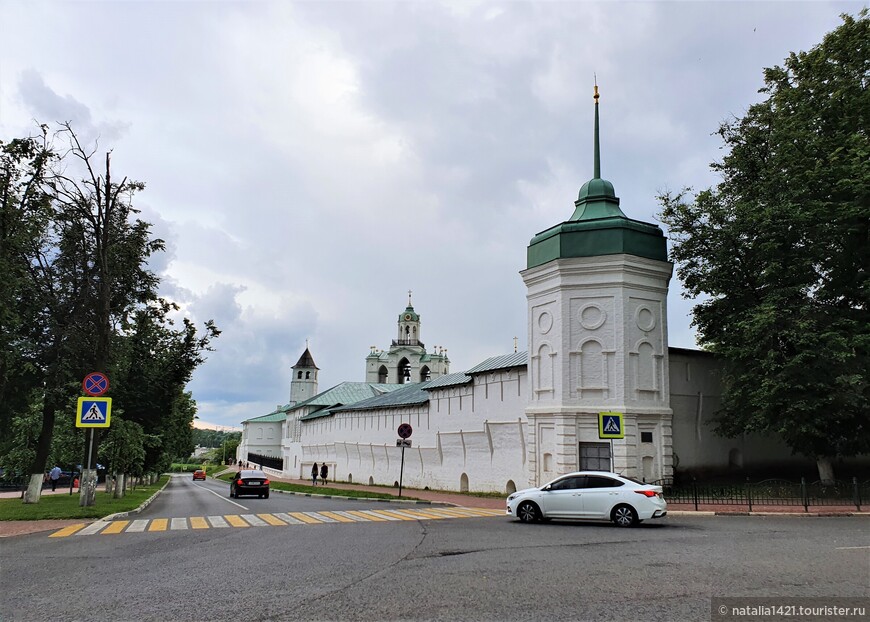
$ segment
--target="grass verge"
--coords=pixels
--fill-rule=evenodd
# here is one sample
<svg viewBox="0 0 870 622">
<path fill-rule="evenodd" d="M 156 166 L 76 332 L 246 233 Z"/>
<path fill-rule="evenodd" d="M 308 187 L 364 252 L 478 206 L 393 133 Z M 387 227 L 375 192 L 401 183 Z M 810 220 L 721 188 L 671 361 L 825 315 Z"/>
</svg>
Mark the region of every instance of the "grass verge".
<svg viewBox="0 0 870 622">
<path fill-rule="evenodd" d="M 95 519 L 119 512 L 134 510 L 149 498 L 167 482 L 169 475 L 163 475 L 155 485 L 137 486 L 135 490 L 128 490 L 123 499 L 116 499 L 101 490 L 97 490 L 95 505 L 88 507 L 79 507 L 79 494 L 69 494 L 43 495 L 38 504 L 24 504 L 20 498 L 8 499 L 0 499 L 0 521 L 63 519 Z"/>
</svg>

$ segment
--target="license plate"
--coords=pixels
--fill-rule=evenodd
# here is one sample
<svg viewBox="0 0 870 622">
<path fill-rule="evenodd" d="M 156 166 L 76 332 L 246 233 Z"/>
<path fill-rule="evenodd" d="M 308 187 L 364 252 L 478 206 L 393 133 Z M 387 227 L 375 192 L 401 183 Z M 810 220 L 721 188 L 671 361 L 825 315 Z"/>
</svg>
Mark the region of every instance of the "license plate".
<svg viewBox="0 0 870 622">
<path fill-rule="evenodd" d="M 248 485 L 254 486 L 255 485 L 260 485 L 261 482 L 259 481 L 248 481 L 247 484 Z"/>
</svg>

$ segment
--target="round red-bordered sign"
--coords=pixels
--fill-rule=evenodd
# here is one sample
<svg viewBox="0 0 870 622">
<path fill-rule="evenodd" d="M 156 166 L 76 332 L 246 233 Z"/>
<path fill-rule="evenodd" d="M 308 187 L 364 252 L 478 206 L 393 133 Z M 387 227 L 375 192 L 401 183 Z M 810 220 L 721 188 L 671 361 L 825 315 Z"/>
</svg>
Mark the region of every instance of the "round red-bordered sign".
<svg viewBox="0 0 870 622">
<path fill-rule="evenodd" d="M 402 423 L 398 428 L 397 432 L 399 437 L 405 439 L 409 438 L 411 435 L 413 430 L 411 425 L 407 423 Z"/>
<path fill-rule="evenodd" d="M 109 388 L 109 380 L 106 374 L 99 372 L 92 372 L 85 377 L 82 383 L 83 391 L 89 395 L 95 397 L 105 394 Z"/>
</svg>

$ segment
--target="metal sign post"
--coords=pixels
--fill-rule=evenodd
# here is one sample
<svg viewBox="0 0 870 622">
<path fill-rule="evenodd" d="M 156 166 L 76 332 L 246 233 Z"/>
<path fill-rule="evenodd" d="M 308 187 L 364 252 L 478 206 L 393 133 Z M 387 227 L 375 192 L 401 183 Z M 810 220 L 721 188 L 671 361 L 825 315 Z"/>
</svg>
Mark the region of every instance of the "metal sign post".
<svg viewBox="0 0 870 622">
<path fill-rule="evenodd" d="M 102 397 L 109 390 L 109 380 L 107 374 L 100 372 L 92 372 L 83 379 L 82 389 L 90 397 L 79 397 L 78 402 L 75 423 L 76 427 L 89 428 L 87 458 L 81 472 L 79 490 L 81 507 L 92 506 L 95 502 L 95 494 L 98 475 L 95 466 L 95 457 L 96 434 L 94 428 L 106 428 L 110 427 L 111 407 L 112 398 Z"/>
<path fill-rule="evenodd" d="M 407 423 L 401 423 L 397 431 L 399 438 L 396 444 L 401 447 L 401 458 L 400 473 L 398 497 L 401 498 L 403 477 L 404 459 L 405 447 L 411 447 L 411 442 L 409 439 L 412 433 L 412 426 Z"/>
</svg>

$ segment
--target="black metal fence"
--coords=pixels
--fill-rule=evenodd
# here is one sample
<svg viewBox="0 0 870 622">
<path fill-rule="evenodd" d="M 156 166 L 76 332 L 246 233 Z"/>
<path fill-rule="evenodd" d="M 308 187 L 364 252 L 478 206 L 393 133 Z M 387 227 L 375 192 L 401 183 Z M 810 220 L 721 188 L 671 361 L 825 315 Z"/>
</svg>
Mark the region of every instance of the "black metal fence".
<svg viewBox="0 0 870 622">
<path fill-rule="evenodd" d="M 258 465 L 278 470 L 283 471 L 283 458 L 279 458 L 250 453 L 248 455 L 248 462 L 255 463 Z"/>
<path fill-rule="evenodd" d="M 663 493 L 667 502 L 674 503 L 694 504 L 696 511 L 700 505 L 730 505 L 747 506 L 750 512 L 754 506 L 785 506 L 802 507 L 808 512 L 809 507 L 840 506 L 855 506 L 858 511 L 870 501 L 870 480 L 860 483 L 856 477 L 850 481 L 814 482 L 808 483 L 803 477 L 799 482 L 777 479 L 771 479 L 755 482 L 724 484 L 701 483 L 695 480 L 685 483 L 675 484 L 671 479 L 659 480 L 652 483 L 663 487 Z"/>
</svg>

